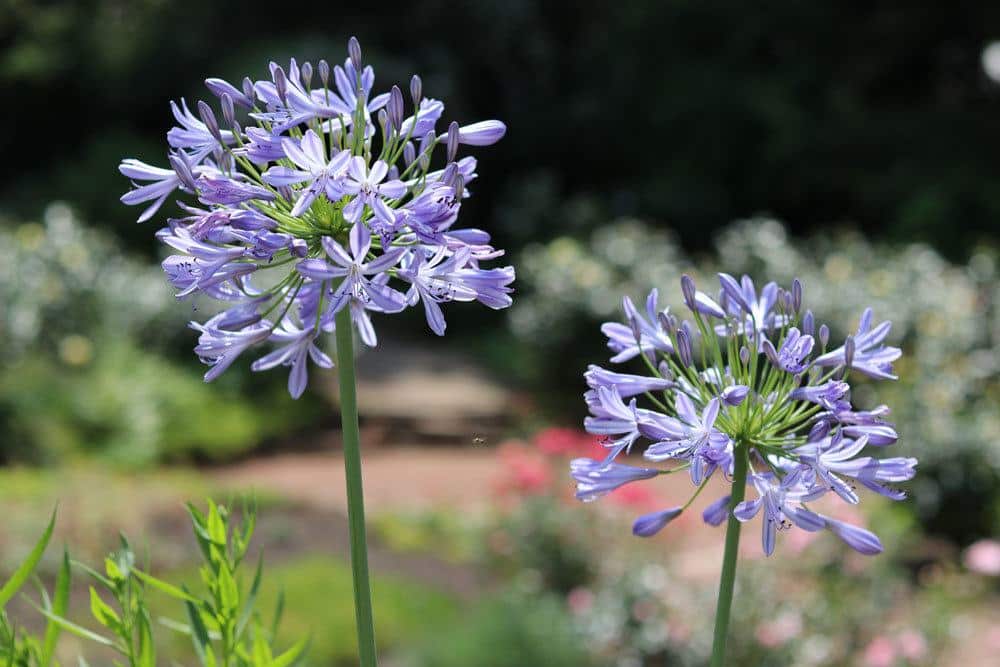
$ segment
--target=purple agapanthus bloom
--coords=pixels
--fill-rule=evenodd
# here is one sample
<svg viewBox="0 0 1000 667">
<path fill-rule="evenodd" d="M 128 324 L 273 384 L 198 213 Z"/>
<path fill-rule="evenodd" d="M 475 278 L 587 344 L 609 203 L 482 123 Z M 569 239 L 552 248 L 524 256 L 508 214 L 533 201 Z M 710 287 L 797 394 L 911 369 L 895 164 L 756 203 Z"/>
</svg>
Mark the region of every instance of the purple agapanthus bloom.
<svg viewBox="0 0 1000 667">
<path fill-rule="evenodd" d="M 838 349 L 827 352 L 828 326 L 817 327 L 812 312 L 802 309 L 802 285 L 797 279 L 787 291 L 770 282 L 758 293 L 751 278 L 720 274 L 719 300 L 697 289 L 691 277 L 681 279 L 681 293 L 693 319 L 680 320 L 668 310 L 658 311 L 656 289 L 648 296 L 645 314 L 638 312 L 629 298 L 624 299 L 624 321 L 601 325 L 616 364 L 644 356 L 633 374 L 591 366 L 585 374 L 588 390 L 584 396 L 591 414 L 585 421 L 586 431 L 603 437 L 609 452 L 604 461 L 574 462 L 571 471 L 582 499 L 593 500 L 605 489 L 685 470 L 698 489 L 687 504 L 639 517 L 632 529 L 637 536 L 652 536 L 687 508 L 716 471 L 734 486 L 732 492 L 706 506 L 701 516 L 707 525 L 738 524 L 761 516 L 763 551 L 772 554 L 779 531 L 794 527 L 809 531 L 829 530 L 851 547 L 869 556 L 882 550 L 874 534 L 818 513 L 808 505 L 825 495 L 853 505 L 860 502 L 859 487 L 897 501 L 906 498 L 899 486 L 915 477 L 917 460 L 910 457 L 883 457 L 866 452 L 891 446 L 899 439 L 885 406 L 859 410 L 851 404 L 851 369 L 873 379 L 894 379 L 890 365 L 901 352 L 884 344 L 890 323 L 872 327 L 872 312 L 866 309 L 857 333 Z M 636 468 L 618 461 L 634 450 L 662 468 Z M 741 500 L 748 487 L 755 496 Z"/>
<path fill-rule="evenodd" d="M 182 213 L 156 236 L 175 251 L 161 264 L 178 297 L 208 296 L 226 306 L 225 313 L 193 326 L 200 333 L 196 354 L 211 367 L 205 380 L 215 379 L 244 351 L 268 342 L 280 347 L 252 364 L 255 371 L 282 365 L 290 367 L 289 392 L 297 397 L 305 390 L 307 357 L 323 368 L 332 364 L 320 348 L 344 309 L 363 342 L 373 347 L 377 341 L 374 318 L 422 305 L 432 330 L 442 335 L 446 327 L 442 305 L 452 301 L 477 301 L 493 309 L 510 307 L 514 268 L 487 265 L 504 254 L 483 230 L 456 228 L 462 200 L 471 195 L 469 185 L 477 178 L 475 157 L 458 155 L 461 146 L 487 146 L 503 138 L 507 127 L 496 119 L 440 128 L 446 105 L 439 100 L 424 97 L 420 77 L 412 79 L 408 103 L 398 87 L 376 95 L 374 70 L 363 62 L 355 39 L 342 65 L 271 62 L 265 79 L 244 79 L 239 87 L 219 78 L 207 78 L 206 85 L 221 107 L 221 115 L 204 101 L 169 103 L 177 124 L 167 134 L 169 169 L 129 158 L 118 167 L 134 188 L 122 197 L 123 204 L 144 206 L 138 222 L 152 218 L 172 194 L 180 195 Z"/>
</svg>

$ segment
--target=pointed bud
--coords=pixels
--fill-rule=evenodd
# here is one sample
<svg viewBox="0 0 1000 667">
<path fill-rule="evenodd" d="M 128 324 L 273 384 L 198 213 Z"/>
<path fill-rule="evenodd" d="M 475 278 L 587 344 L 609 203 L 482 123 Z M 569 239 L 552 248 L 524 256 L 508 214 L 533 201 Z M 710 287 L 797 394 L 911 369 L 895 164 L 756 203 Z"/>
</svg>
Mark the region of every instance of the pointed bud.
<svg viewBox="0 0 1000 667">
<path fill-rule="evenodd" d="M 739 353 L 739 357 L 743 365 L 748 365 L 750 358 L 750 353 L 749 349 L 745 346 L 741 346 Z"/>
<path fill-rule="evenodd" d="M 682 326 L 677 332 L 676 336 L 677 342 L 677 354 L 682 364 L 686 367 L 691 366 L 693 359 L 690 337 L 687 330 Z"/>
<path fill-rule="evenodd" d="M 389 118 L 393 128 L 398 131 L 401 129 L 404 115 L 404 102 L 402 93 L 398 86 L 394 85 L 390 92 L 390 97 L 387 106 Z"/>
<path fill-rule="evenodd" d="M 703 511 L 702 517 L 704 522 L 713 526 L 717 526 L 724 522 L 728 517 L 729 511 L 729 505 L 731 497 L 727 495 L 712 503 Z"/>
<path fill-rule="evenodd" d="M 845 341 L 844 346 L 844 351 L 845 365 L 848 369 L 852 367 L 855 353 L 855 341 L 853 336 L 849 335 Z"/>
<path fill-rule="evenodd" d="M 687 274 L 683 274 L 681 278 L 681 285 L 684 298 L 686 304 L 690 310 L 694 311 L 696 306 L 695 302 L 696 292 L 696 288 L 693 279 Z"/>
<path fill-rule="evenodd" d="M 317 72 L 324 87 L 328 85 L 330 74 L 330 67 L 328 63 L 325 59 L 321 59 L 317 65 Z"/>
<path fill-rule="evenodd" d="M 208 78 L 205 82 L 207 88 L 220 99 L 224 94 L 228 94 L 235 103 L 246 108 L 252 107 L 252 96 L 245 95 L 245 90 L 242 92 L 226 81 L 218 78 Z"/>
<path fill-rule="evenodd" d="M 792 305 L 795 312 L 799 312 L 802 304 L 802 285 L 798 278 L 794 278 L 792 282 L 791 290 L 792 298 Z"/>
<path fill-rule="evenodd" d="M 380 127 L 382 133 L 384 137 L 388 137 L 390 133 L 389 130 L 389 123 L 390 123 L 388 114 L 385 108 L 378 110 L 377 116 L 377 120 Z"/>
<path fill-rule="evenodd" d="M 802 321 L 802 330 L 804 334 L 810 335 L 814 335 L 814 318 L 813 314 L 811 310 L 807 310 L 803 316 Z"/>
<path fill-rule="evenodd" d="M 233 99 L 228 93 L 224 93 L 220 98 L 220 100 L 223 117 L 227 127 L 231 129 L 235 127 L 236 123 L 234 103 Z"/>
<path fill-rule="evenodd" d="M 816 422 L 811 428 L 807 438 L 807 442 L 817 442 L 827 437 L 830 431 L 830 424 L 824 420 Z"/>
<path fill-rule="evenodd" d="M 242 84 L 242 89 L 243 93 L 249 101 L 249 107 L 252 108 L 255 97 L 255 89 L 252 80 L 248 77 L 244 77 Z"/>
<path fill-rule="evenodd" d="M 455 191 L 455 200 L 460 202 L 464 195 L 464 178 L 460 173 L 456 176 L 454 189 Z"/>
<path fill-rule="evenodd" d="M 442 184 L 454 187 L 455 178 L 458 174 L 458 168 L 456 163 L 452 162 L 445 167 L 442 173 L 440 181 Z"/>
<path fill-rule="evenodd" d="M 307 89 L 311 88 L 313 73 L 313 66 L 309 61 L 303 63 L 300 69 L 302 85 Z"/>
<path fill-rule="evenodd" d="M 413 163 L 416 158 L 416 152 L 413 142 L 407 142 L 404 146 L 403 152 L 404 164 L 408 166 Z"/>
<path fill-rule="evenodd" d="M 411 98 L 415 107 L 418 107 L 422 99 L 422 79 L 417 75 L 413 75 L 410 82 L 410 90 Z"/>
<path fill-rule="evenodd" d="M 728 386 L 722 391 L 721 396 L 723 402 L 730 406 L 738 406 L 744 401 L 749 393 L 749 387 L 742 385 Z"/>
<path fill-rule="evenodd" d="M 826 324 L 822 324 L 819 328 L 818 336 L 822 349 L 825 349 L 829 341 L 830 333 L 828 326 Z"/>
<path fill-rule="evenodd" d="M 206 126 L 208 131 L 217 142 L 222 143 L 222 135 L 216 118 L 212 110 L 207 103 L 199 100 L 197 104 L 201 120 Z"/>
<path fill-rule="evenodd" d="M 669 335 L 673 334 L 674 325 L 668 313 L 662 311 L 657 314 L 657 318 L 660 328 Z"/>
<path fill-rule="evenodd" d="M 673 371 L 670 369 L 669 364 L 665 361 L 661 361 L 658 367 L 659 372 L 662 378 L 669 381 L 673 381 L 675 378 Z"/>
<path fill-rule="evenodd" d="M 446 158 L 449 163 L 454 162 L 457 155 L 459 144 L 459 139 L 460 129 L 458 123 L 454 121 L 449 125 L 446 144 L 447 148 Z"/>
<path fill-rule="evenodd" d="M 287 105 L 287 78 L 283 69 L 279 66 L 275 66 L 272 73 L 274 85 L 278 96 L 283 105 Z"/>
<path fill-rule="evenodd" d="M 171 166 L 186 189 L 193 193 L 197 192 L 197 188 L 194 176 L 191 168 L 186 159 L 186 156 L 181 150 L 176 153 L 171 152 L 168 156 L 168 160 Z"/>
<path fill-rule="evenodd" d="M 505 136 L 506 130 L 505 124 L 497 120 L 488 120 L 471 124 L 460 128 L 459 133 L 459 143 L 474 146 L 488 146 L 496 143 Z"/>
<path fill-rule="evenodd" d="M 362 54 L 360 45 L 356 37 L 352 36 L 349 40 L 348 45 L 348 54 L 355 69 L 360 73 L 362 66 Z"/>
<path fill-rule="evenodd" d="M 644 515 L 635 520 L 632 530 L 634 535 L 642 537 L 650 537 L 654 535 L 667 525 L 671 521 L 682 513 L 682 508 L 678 507 Z"/>
</svg>

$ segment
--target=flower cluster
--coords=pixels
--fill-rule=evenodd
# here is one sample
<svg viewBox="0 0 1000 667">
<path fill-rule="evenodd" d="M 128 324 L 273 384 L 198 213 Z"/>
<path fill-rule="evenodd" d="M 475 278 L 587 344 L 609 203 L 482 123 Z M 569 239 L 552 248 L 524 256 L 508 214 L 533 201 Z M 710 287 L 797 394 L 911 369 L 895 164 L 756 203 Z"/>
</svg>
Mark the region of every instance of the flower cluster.
<svg viewBox="0 0 1000 667">
<path fill-rule="evenodd" d="M 603 436 L 609 454 L 602 460 L 579 458 L 570 464 L 580 500 L 591 501 L 627 483 L 685 470 L 698 490 L 686 504 L 639 517 L 632 528 L 635 535 L 652 536 L 689 506 L 717 470 L 732 482 L 744 478 L 757 497 L 736 504 L 731 513 L 743 523 L 762 513 L 763 550 L 772 554 L 777 532 L 795 526 L 811 532 L 827 528 L 860 553 L 874 554 L 883 550 L 876 535 L 811 510 L 807 504 L 831 492 L 847 503 L 858 504 L 857 484 L 897 501 L 905 495 L 893 485 L 913 478 L 917 461 L 913 458 L 882 458 L 862 453 L 866 446 L 884 448 L 898 439 L 885 405 L 862 411 L 852 406 L 849 380 L 853 374 L 875 379 L 895 379 L 891 367 L 902 351 L 883 344 L 892 324 L 874 324 L 871 308 L 864 311 L 857 332 L 832 349 L 827 325 L 816 326 L 812 311 L 802 309 L 802 286 L 796 279 L 787 291 L 770 282 L 758 292 L 752 280 L 721 273 L 717 298 L 697 289 L 691 277 L 683 276 L 680 287 L 692 318 L 681 321 L 669 309 L 658 310 L 656 290 L 649 294 L 644 314 L 627 297 L 623 299 L 626 321 L 603 324 L 614 364 L 639 359 L 648 371 L 645 375 L 623 374 L 592 365 L 585 375 L 589 389 L 585 396 L 591 414 L 586 421 L 587 431 Z M 728 494 L 707 506 L 702 517 L 707 524 L 718 525 L 728 518 L 732 501 Z M 638 467 L 616 461 L 641 441 L 647 442 L 642 456 L 651 463 L 670 463 L 669 467 Z"/>
<path fill-rule="evenodd" d="M 480 263 L 503 256 L 483 230 L 453 228 L 470 182 L 476 178 L 476 158 L 459 156 L 460 147 L 492 145 L 505 135 L 505 124 L 492 120 L 461 126 L 453 121 L 442 134 L 435 129 L 445 107 L 441 101 L 424 97 L 419 76 L 410 82 L 411 113 L 399 87 L 373 96 L 374 72 L 363 64 L 358 41 L 352 37 L 343 66 L 290 62 L 287 68 L 271 62 L 269 80 L 243 80 L 240 88 L 220 79 L 207 79 L 207 88 L 220 99 L 221 118 L 202 100 L 194 111 L 184 102 L 170 104 L 179 125 L 167 132 L 169 170 L 126 158 L 119 168 L 135 187 L 121 198 L 126 205 L 149 204 L 138 221 L 149 220 L 176 189 L 194 196 L 201 205 L 179 203 L 184 212 L 156 235 L 175 252 L 162 265 L 179 298 L 202 293 L 229 306 L 203 324 L 191 323 L 200 334 L 195 353 L 211 367 L 204 378 L 214 380 L 246 349 L 269 340 L 279 347 L 252 363 L 253 371 L 290 365 L 289 392 L 298 398 L 307 384 L 307 357 L 322 368 L 333 363 L 317 344 L 320 334 L 334 330 L 336 314 L 345 308 L 365 345 L 377 344 L 370 313 L 396 313 L 422 302 L 430 329 L 442 336 L 446 326 L 440 304 L 449 301 L 478 301 L 496 310 L 510 306 L 514 268 L 482 268 Z M 431 170 L 435 152 L 444 157 L 444 168 Z"/>
</svg>

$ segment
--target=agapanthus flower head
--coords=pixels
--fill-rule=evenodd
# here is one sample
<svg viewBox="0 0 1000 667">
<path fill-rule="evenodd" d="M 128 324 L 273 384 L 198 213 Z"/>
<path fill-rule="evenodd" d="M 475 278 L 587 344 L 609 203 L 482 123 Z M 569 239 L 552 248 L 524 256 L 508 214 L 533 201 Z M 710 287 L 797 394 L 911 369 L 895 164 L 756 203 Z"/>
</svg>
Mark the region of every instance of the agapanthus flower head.
<svg viewBox="0 0 1000 667">
<path fill-rule="evenodd" d="M 796 279 L 787 291 L 769 282 L 758 293 L 751 278 L 719 274 L 720 288 L 713 295 L 699 290 L 688 275 L 681 279 L 681 293 L 692 317 L 682 320 L 668 309 L 658 310 L 656 289 L 650 293 L 644 314 L 626 296 L 623 306 L 626 321 L 603 324 L 614 363 L 632 362 L 634 372 L 591 366 L 585 375 L 589 389 L 585 395 L 591 414 L 584 423 L 588 432 L 602 437 L 609 454 L 602 460 L 578 459 L 571 464 L 580 500 L 593 500 L 620 486 L 686 470 L 697 489 L 686 504 L 639 517 L 632 529 L 637 536 L 652 536 L 687 508 L 714 475 L 733 483 L 737 462 L 746 474 L 747 499 L 732 506 L 730 493 L 708 505 L 702 515 L 706 524 L 718 526 L 731 515 L 741 523 L 761 517 L 763 551 L 772 554 L 778 532 L 794 527 L 809 531 L 827 529 L 864 555 L 878 553 L 883 548 L 874 533 L 818 513 L 808 505 L 827 495 L 849 504 L 859 503 L 858 485 L 896 501 L 906 496 L 896 485 L 914 478 L 917 459 L 871 455 L 898 440 L 886 406 L 861 411 L 851 404 L 851 383 L 858 375 L 876 379 L 895 379 L 890 365 L 902 352 L 883 343 L 891 326 L 887 321 L 873 327 L 871 309 L 864 311 L 857 331 L 834 349 L 828 349 L 830 328 L 823 324 L 817 329 L 813 312 L 803 309 L 803 286 Z M 650 465 L 638 467 L 619 460 L 640 453 Z"/>
<path fill-rule="evenodd" d="M 374 95 L 374 69 L 364 64 L 358 41 L 352 37 L 344 64 L 270 63 L 268 78 L 234 85 L 218 78 L 208 78 L 205 85 L 219 99 L 220 116 L 205 101 L 169 103 L 178 125 L 167 133 L 169 168 L 154 167 L 135 159 L 124 159 L 119 169 L 135 186 L 121 200 L 128 205 L 146 205 L 138 221 L 150 220 L 173 193 L 183 193 L 200 204 L 180 202 L 182 214 L 156 235 L 175 252 L 162 265 L 179 298 L 202 294 L 223 302 L 228 309 L 193 327 L 201 333 L 196 352 L 210 367 L 205 380 L 217 378 L 243 352 L 267 341 L 278 347 L 252 363 L 253 370 L 290 366 L 289 391 L 295 397 L 304 391 L 307 379 L 307 358 L 322 368 L 333 362 L 320 348 L 320 335 L 333 331 L 336 313 L 347 308 L 363 342 L 372 347 L 377 341 L 371 315 L 391 314 L 422 303 L 430 329 L 443 336 L 446 326 L 441 304 L 453 301 L 478 301 L 496 310 L 510 306 L 514 268 L 481 266 L 503 255 L 484 230 L 455 228 L 459 211 L 477 174 L 475 157 L 458 155 L 462 146 L 486 146 L 501 140 L 507 128 L 496 119 L 438 129 L 445 104 L 425 96 L 420 77 L 410 82 L 411 109 L 398 86 Z"/>
</svg>

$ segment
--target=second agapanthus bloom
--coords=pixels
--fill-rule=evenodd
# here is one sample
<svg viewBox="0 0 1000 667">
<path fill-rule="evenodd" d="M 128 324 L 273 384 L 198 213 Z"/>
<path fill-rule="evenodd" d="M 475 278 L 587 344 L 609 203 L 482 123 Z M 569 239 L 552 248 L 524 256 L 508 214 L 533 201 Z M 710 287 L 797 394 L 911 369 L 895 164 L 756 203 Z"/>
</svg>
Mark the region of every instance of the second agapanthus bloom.
<svg viewBox="0 0 1000 667">
<path fill-rule="evenodd" d="M 770 282 L 758 293 L 751 279 L 721 274 L 717 297 L 696 289 L 693 279 L 683 276 L 680 287 L 692 319 L 681 320 L 668 309 L 658 310 L 656 290 L 649 295 L 644 315 L 625 297 L 626 321 L 603 324 L 614 364 L 640 358 L 645 374 L 629 374 L 592 366 L 585 375 L 589 389 L 585 396 L 592 415 L 586 419 L 587 431 L 604 437 L 608 453 L 604 460 L 578 459 L 570 464 L 580 500 L 591 501 L 626 484 L 685 470 L 697 488 L 689 502 L 637 518 L 632 530 L 637 536 L 652 536 L 685 510 L 715 474 L 721 473 L 733 486 L 732 493 L 712 502 L 703 512 L 704 522 L 718 526 L 731 514 L 742 523 L 760 516 L 763 550 L 772 554 L 778 532 L 795 526 L 808 532 L 828 529 L 864 555 L 878 553 L 883 548 L 875 534 L 814 511 L 808 505 L 831 492 L 845 503 L 859 503 L 855 482 L 896 501 L 906 496 L 894 485 L 914 477 L 916 458 L 864 455 L 867 447 L 883 448 L 898 440 L 885 405 L 859 412 L 851 404 L 849 383 L 854 373 L 877 379 L 895 379 L 890 364 L 900 356 L 900 349 L 883 344 L 891 326 L 887 321 L 873 327 L 871 309 L 864 311 L 858 331 L 837 348 L 827 351 L 829 329 L 823 325 L 816 334 L 814 314 L 802 308 L 802 285 L 796 280 L 787 291 Z M 665 467 L 636 467 L 619 460 L 639 448 L 645 460 Z M 747 487 L 755 497 L 741 501 Z"/>
</svg>

